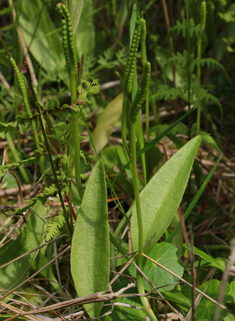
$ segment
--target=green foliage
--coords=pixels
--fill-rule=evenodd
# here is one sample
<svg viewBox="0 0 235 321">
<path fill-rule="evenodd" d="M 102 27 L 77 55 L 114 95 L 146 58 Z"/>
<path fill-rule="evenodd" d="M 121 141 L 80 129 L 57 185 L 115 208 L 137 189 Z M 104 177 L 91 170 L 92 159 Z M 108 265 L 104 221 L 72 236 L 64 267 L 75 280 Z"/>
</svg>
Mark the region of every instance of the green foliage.
<svg viewBox="0 0 235 321">
<path fill-rule="evenodd" d="M 18 83 L 18 84 L 22 97 L 25 107 L 26 111 L 26 115 L 29 117 L 31 117 L 32 113 L 31 115 L 30 107 L 28 101 L 26 85 L 25 84 L 24 79 L 16 64 L 15 60 L 11 57 L 10 56 L 10 61 L 16 75 L 16 76 Z"/>
<path fill-rule="evenodd" d="M 109 291 L 109 282 L 115 274 L 121 279 L 111 284 L 113 293 L 130 284 L 121 280 L 122 275 L 131 273 L 138 287 L 127 290 L 122 296 L 108 302 L 109 306 L 94 302 L 84 306 L 89 316 L 99 318 L 108 311 L 113 312 L 104 316 L 104 320 L 142 320 L 148 315 L 151 321 L 156 321 L 160 312 L 151 308 L 145 292 L 153 290 L 133 265 L 119 274 L 121 266 L 131 257 L 125 255 L 131 251 L 126 223 L 130 223 L 132 249 L 139 251 L 136 262 L 146 276 L 176 308 L 187 313 L 192 305 L 190 289 L 177 283 L 177 279 L 141 255 L 142 251 L 181 277 L 188 279 L 188 275 L 172 242 L 181 227 L 179 222 L 173 231 L 169 226 L 179 207 L 201 139 L 208 145 L 210 162 L 215 148 L 220 152 L 216 142 L 208 131 L 211 125 L 215 136 L 219 129 L 214 121 L 220 122 L 220 135 L 229 130 L 228 118 L 234 119 L 231 81 L 234 65 L 227 51 L 234 52 L 234 5 L 221 0 L 216 2 L 194 1 L 178 2 L 167 8 L 171 22 L 177 21 L 165 38 L 164 11 L 159 9 L 156 21 L 156 3 L 152 0 L 147 4 L 139 0 L 133 7 L 130 23 L 130 49 L 127 28 L 132 1 L 107 1 L 97 8 L 97 1 L 69 0 L 66 6 L 58 3 L 56 12 L 52 1 L 35 1 L 26 0 L 13 3 L 15 12 L 4 2 L 0 12 L 2 20 L 0 57 L 2 90 L 0 95 L 1 101 L 0 137 L 7 138 L 8 144 L 0 168 L 2 192 L 18 185 L 21 203 L 17 204 L 15 195 L 7 200 L 4 195 L 0 219 L 6 222 L 3 230 L 12 228 L 20 234 L 14 242 L 0 233 L 1 248 L 0 265 L 11 263 L 0 270 L 0 285 L 6 292 L 46 265 L 71 244 L 71 278 L 68 260 L 63 256 L 39 273 L 50 282 L 39 281 L 47 292 L 56 291 L 74 297 L 88 295 L 101 291 Z M 193 247 L 200 283 L 209 268 L 214 267 L 224 273 L 227 264 L 226 253 L 212 255 L 202 251 L 211 240 L 209 233 L 197 234 L 203 219 L 209 219 L 216 206 L 205 189 L 217 167 L 221 156 L 205 179 L 199 163 L 195 163 L 185 199 L 189 204 L 185 210 L 184 221 L 191 212 L 190 221 L 185 223 L 187 232 L 193 222 L 196 246 L 202 238 L 204 247 Z M 162 154 L 156 145 L 166 134 L 180 150 L 161 168 Z M 22 178 L 13 186 L 6 177 L 9 170 L 18 178 L 18 167 L 30 173 L 27 188 L 31 185 L 32 189 L 26 196 Z M 212 320 L 215 306 L 204 297 L 197 307 L 197 318 Z M 161 108 L 165 100 L 170 110 L 175 109 L 174 124 L 161 125 L 173 121 L 169 118 L 162 120 L 157 108 Z M 210 123 L 193 124 L 194 111 L 190 104 L 195 104 L 206 114 Z M 216 199 L 229 221 L 221 191 L 214 180 L 210 187 L 210 194 L 217 190 Z M 234 309 L 234 282 L 227 285 L 224 304 Z M 221 282 L 214 279 L 206 290 L 214 299 L 220 290 Z M 34 211 L 26 215 L 26 223 L 21 231 L 15 221 L 34 207 Z M 217 106 L 227 122 L 217 120 L 217 110 L 206 107 L 208 101 Z M 12 263 L 9 262 L 42 244 L 46 246 Z M 45 215 L 45 201 L 52 196 L 49 204 L 53 219 Z M 10 202 L 17 208 L 11 221 L 7 212 Z M 217 232 L 219 224 L 224 221 L 219 212 L 212 228 Z M 180 107 L 186 102 L 190 110 L 179 119 Z M 180 134 L 195 137 L 184 146 Z M 19 42 L 18 25 L 22 32 L 25 44 Z M 187 126 L 180 122 L 188 115 L 192 116 Z M 224 310 L 220 319 L 233 320 Z M 0 319 L 16 318 L 13 312 Z M 149 110 L 149 86 L 151 90 L 150 102 L 153 110 Z M 227 182 L 227 177 L 222 173 L 221 183 Z M 128 296 L 138 292 L 142 298 Z M 25 69 L 21 62 L 27 67 L 27 78 L 23 74 Z M 165 234 L 166 243 L 158 241 Z M 232 148 L 232 141 L 228 140 L 227 148 Z M 87 145 L 87 134 L 93 146 Z M 22 58 L 22 45 L 27 52 Z M 209 206 L 204 212 L 203 201 Z M 56 267 L 58 283 L 53 273 Z M 137 80 L 142 71 L 139 87 Z M 139 112 L 146 99 L 146 106 Z M 119 130 L 120 124 L 122 129 L 121 140 Z M 120 82 L 114 82 L 116 74 Z M 152 123 L 152 111 L 156 119 Z M 195 206 L 201 196 L 202 202 Z M 62 35 L 62 46 L 59 35 L 60 31 Z M 143 122 L 146 118 L 146 132 Z M 28 57 L 33 63 L 28 65 Z M 173 89 L 168 81 L 173 81 Z M 73 318 L 73 308 L 69 312 Z M 213 279 L 220 277 L 218 272 Z M 141 17 L 145 12 L 147 19 Z M 56 241 L 50 239 L 59 236 Z M 158 69 L 157 61 L 162 69 Z"/>
<path fill-rule="evenodd" d="M 125 90 L 128 94 L 131 92 L 132 84 L 133 77 L 136 64 L 136 61 L 139 43 L 140 39 L 142 23 L 141 25 L 140 20 L 137 20 L 136 23 L 134 32 L 130 49 L 130 51 L 125 69 L 124 82 L 124 92 Z"/>
<path fill-rule="evenodd" d="M 150 78 L 151 66 L 149 62 L 146 62 L 144 66 L 144 68 L 142 76 L 140 82 L 140 86 L 139 84 L 138 90 L 132 103 L 129 110 L 129 120 L 131 123 L 135 123 L 137 119 L 137 116 L 144 101 L 146 97 L 147 92 L 149 88 L 149 82 Z"/>
<path fill-rule="evenodd" d="M 23 230 L 20 235 L 2 250 L 1 251 L 0 262 L 0 266 L 4 265 L 26 253 L 37 248 L 39 246 L 44 234 L 45 225 L 44 221 L 46 212 L 45 211 L 45 203 L 47 198 L 44 196 L 41 201 L 37 201 L 37 203 L 34 208 L 34 211 L 38 214 L 32 213 L 28 222 Z M 7 291 L 20 284 L 27 278 L 30 271 L 32 261 L 35 255 L 35 252 L 33 252 L 28 255 L 8 265 L 0 270 L 0 284 L 1 288 Z"/>
<path fill-rule="evenodd" d="M 141 209 L 143 224 L 143 241 L 144 245 L 148 244 L 144 249 L 144 253 L 149 253 L 155 245 L 170 224 L 179 206 L 186 186 L 193 162 L 201 141 L 201 137 L 197 136 L 189 142 L 174 155 L 153 177 L 145 188 L 140 194 Z M 138 248 L 138 224 L 135 206 L 132 213 L 131 228 L 132 247 L 135 252 Z M 174 194 L 174 198 L 168 196 Z"/>
<path fill-rule="evenodd" d="M 109 256 L 109 230 L 107 206 L 107 199 L 104 168 L 102 160 L 100 160 L 95 165 L 88 181 L 82 203 L 78 213 L 72 242 L 71 261 L 71 270 L 76 289 L 79 296 L 83 296 L 97 292 L 108 290 L 108 285 L 110 269 Z M 84 306 L 84 307 L 91 318 L 95 317 L 99 317 L 103 304 L 104 303 L 91 303 Z"/>
<path fill-rule="evenodd" d="M 163 242 L 155 245 L 149 254 L 149 257 L 180 277 L 182 277 L 184 270 L 182 263 L 179 258 L 179 254 L 177 248 L 171 244 Z M 164 293 L 171 290 L 175 288 L 175 284 L 178 280 L 177 278 L 151 261 L 145 258 L 144 264 L 143 271 L 150 281 L 160 292 Z M 152 286 L 144 279 L 144 287 L 147 292 L 152 290 Z M 136 269 L 131 265 L 129 269 L 131 275 L 136 277 Z"/>
<path fill-rule="evenodd" d="M 58 11 L 65 19 L 66 20 L 62 20 L 62 25 L 63 43 L 62 41 L 64 51 L 67 68 L 69 73 L 72 71 L 76 74 L 77 74 L 77 60 L 76 53 L 74 45 L 73 36 L 73 31 L 71 19 L 70 14 L 68 10 L 65 5 L 61 4 L 58 4 L 57 7 Z"/>
<path fill-rule="evenodd" d="M 62 228 L 65 222 L 65 219 L 63 214 L 62 213 L 58 213 L 60 214 L 54 218 L 53 218 L 48 227 L 46 236 L 45 238 L 46 242 L 47 242 L 57 233 L 60 228 Z"/>
</svg>

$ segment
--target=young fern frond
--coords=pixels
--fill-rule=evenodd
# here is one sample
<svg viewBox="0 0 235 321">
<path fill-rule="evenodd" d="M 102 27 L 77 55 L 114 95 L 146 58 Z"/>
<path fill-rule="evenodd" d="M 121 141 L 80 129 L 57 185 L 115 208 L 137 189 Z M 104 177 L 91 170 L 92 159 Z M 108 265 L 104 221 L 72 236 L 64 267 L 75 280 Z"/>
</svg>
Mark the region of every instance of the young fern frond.
<svg viewBox="0 0 235 321">
<path fill-rule="evenodd" d="M 144 101 L 146 97 L 147 91 L 149 87 L 150 74 L 151 70 L 151 64 L 148 62 L 146 62 L 144 66 L 143 73 L 141 78 L 139 87 L 134 99 L 130 107 L 129 112 L 129 121 L 133 124 L 136 122 L 137 116 Z"/>
<path fill-rule="evenodd" d="M 132 87 L 132 83 L 134 72 L 135 67 L 136 65 L 136 61 L 137 55 L 140 39 L 141 27 L 140 20 L 139 18 L 136 22 L 135 28 L 132 40 L 130 51 L 125 69 L 124 80 L 124 90 L 128 93 L 126 94 L 130 94 Z"/>
<path fill-rule="evenodd" d="M 30 110 L 30 104 L 29 106 L 27 91 L 23 76 L 21 72 L 19 70 L 14 59 L 11 57 L 10 56 L 10 61 L 15 73 L 18 83 L 21 95 L 22 95 L 22 99 L 24 103 L 27 117 L 29 118 L 32 117 L 32 114 Z"/>
<path fill-rule="evenodd" d="M 65 219 L 63 214 L 62 213 L 57 216 L 58 217 L 53 218 L 52 222 L 49 225 L 46 235 L 46 242 L 50 241 L 60 228 L 62 228 L 65 222 Z"/>
</svg>

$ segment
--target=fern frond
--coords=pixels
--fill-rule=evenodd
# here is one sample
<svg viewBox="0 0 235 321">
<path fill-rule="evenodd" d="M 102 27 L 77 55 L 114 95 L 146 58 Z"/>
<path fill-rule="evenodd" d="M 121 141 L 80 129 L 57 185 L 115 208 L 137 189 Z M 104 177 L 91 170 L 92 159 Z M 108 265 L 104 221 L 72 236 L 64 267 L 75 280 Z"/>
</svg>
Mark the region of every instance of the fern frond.
<svg viewBox="0 0 235 321">
<path fill-rule="evenodd" d="M 211 67 L 220 69 L 224 74 L 230 83 L 232 84 L 232 82 L 226 70 L 217 60 L 210 58 L 200 59 L 200 57 L 199 55 L 196 59 L 196 64 L 197 66 L 201 65 L 204 66 L 206 64 L 208 67 L 209 68 Z"/>
<path fill-rule="evenodd" d="M 175 100 L 178 96 L 182 98 L 183 97 L 185 93 L 182 87 L 172 88 L 168 88 L 170 87 L 166 86 L 160 90 L 159 91 L 157 94 L 152 95 L 150 101 L 163 100 L 161 99 L 167 100 L 171 98 L 171 99 Z"/>
<path fill-rule="evenodd" d="M 57 217 L 53 218 L 52 222 L 49 225 L 46 235 L 46 242 L 47 242 L 57 233 L 60 228 L 62 228 L 65 222 L 65 219 L 63 214 L 61 212 Z"/>
<path fill-rule="evenodd" d="M 211 134 L 204 131 L 199 130 L 195 130 L 195 134 L 197 135 L 201 135 L 202 136 L 202 140 L 207 144 L 208 144 L 219 151 L 220 153 L 221 151 L 213 137 L 212 138 Z"/>
<path fill-rule="evenodd" d="M 183 55 L 181 53 L 177 52 L 178 53 L 174 56 L 169 58 L 166 62 L 163 68 L 163 77 L 165 83 L 166 81 L 166 74 L 167 68 L 177 64 L 183 68 L 187 66 L 188 60 L 188 54 L 187 50 L 184 50 Z M 190 55 L 190 64 L 189 69 L 190 73 L 192 73 L 196 62 L 194 58 L 194 54 L 192 52 Z"/>
<path fill-rule="evenodd" d="M 223 117 L 223 108 L 217 97 L 214 96 L 214 95 L 207 93 L 206 94 L 204 98 L 206 99 L 206 101 L 207 103 L 210 99 L 212 103 L 213 102 L 219 107 L 221 115 L 221 120 Z"/>
</svg>

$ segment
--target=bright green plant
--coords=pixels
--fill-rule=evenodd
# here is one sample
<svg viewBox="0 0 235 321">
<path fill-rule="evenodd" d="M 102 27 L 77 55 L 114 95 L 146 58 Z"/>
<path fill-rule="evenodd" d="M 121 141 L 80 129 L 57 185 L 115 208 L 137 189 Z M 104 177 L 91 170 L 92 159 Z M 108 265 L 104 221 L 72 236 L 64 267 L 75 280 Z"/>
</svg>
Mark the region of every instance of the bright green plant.
<svg viewBox="0 0 235 321">
<path fill-rule="evenodd" d="M 39 271 L 44 278 L 49 278 L 51 287 L 62 295 L 65 293 L 60 277 L 60 269 L 65 268 L 69 274 L 68 265 L 64 265 L 63 260 L 59 261 L 57 249 L 60 244 L 58 234 L 63 232 L 61 248 L 71 241 L 71 253 L 70 258 L 72 278 L 66 278 L 73 281 L 68 287 L 71 291 L 71 297 L 91 296 L 97 292 L 104 292 L 103 300 L 106 301 L 111 287 L 113 292 L 120 293 L 125 289 L 125 293 L 112 300 L 116 304 L 111 314 L 106 314 L 107 310 L 102 301 L 84 304 L 85 313 L 91 318 L 101 318 L 106 321 L 127 320 L 142 320 L 148 315 L 151 321 L 160 319 L 159 313 L 154 305 L 146 296 L 147 291 L 153 291 L 152 296 L 157 298 L 161 297 L 173 302 L 179 316 L 190 312 L 192 301 L 189 291 L 192 283 L 174 285 L 179 280 L 185 282 L 182 278 L 186 270 L 180 261 L 177 248 L 171 243 L 180 228 L 179 223 L 173 232 L 167 231 L 181 203 L 194 161 L 202 139 L 209 141 L 217 147 L 216 143 L 208 134 L 198 130 L 194 126 L 191 132 L 196 136 L 185 144 L 175 135 L 179 132 L 186 134 L 188 127 L 179 123 L 191 114 L 193 108 L 171 125 L 151 128 L 148 118 L 146 123 L 147 143 L 144 138 L 140 111 L 146 100 L 146 117 L 149 118 L 149 105 L 151 64 L 147 61 L 146 35 L 146 23 L 134 5 L 130 25 L 130 50 L 125 68 L 124 78 L 119 77 L 124 90 L 106 108 L 98 120 L 96 129 L 91 133 L 92 124 L 87 117 L 89 101 L 96 102 L 93 96 L 99 92 L 99 84 L 97 80 L 87 81 L 83 79 L 87 60 L 82 57 L 79 65 L 74 35 L 82 9 L 87 3 L 81 0 L 76 3 L 78 11 L 73 15 L 74 1 L 68 1 L 68 7 L 62 4 L 57 4 L 57 10 L 62 17 L 62 42 L 67 70 L 69 76 L 70 104 L 64 104 L 59 101 L 63 94 L 59 87 L 51 89 L 51 93 L 57 93 L 56 99 L 47 99 L 44 107 L 40 91 L 33 88 L 29 77 L 29 92 L 22 83 L 23 78 L 12 58 L 1 58 L 1 62 L 8 66 L 13 65 L 27 115 L 17 115 L 14 122 L 0 123 L 1 136 L 19 129 L 20 134 L 29 135 L 31 131 L 42 133 L 39 139 L 34 137 L 36 149 L 34 156 L 1 166 L 1 174 L 16 167 L 39 163 L 41 167 L 41 176 L 39 182 L 47 181 L 48 185 L 43 189 L 42 193 L 29 200 L 27 204 L 16 212 L 22 215 L 32 208 L 31 216 L 26 218 L 28 222 L 19 236 L 2 250 L 0 257 L 0 284 L 4 291 L 2 300 L 14 295 L 7 290 L 13 291 L 24 285 L 27 275 L 34 275 L 31 271 Z M 194 20 L 189 17 L 189 1 L 186 1 L 186 19 L 176 25 L 169 33 L 182 33 L 187 39 L 187 52 L 177 54 L 166 62 L 163 77 L 167 78 L 167 67 L 176 64 L 186 69 L 188 74 L 187 87 L 161 88 L 151 99 L 181 97 L 189 103 L 211 96 L 201 88 L 200 80 L 197 89 L 192 86 L 193 72 L 196 66 L 198 81 L 200 77 L 200 67 L 203 63 L 209 65 L 218 63 L 211 60 L 201 58 L 204 36 L 205 9 L 199 26 L 195 26 Z M 179 150 L 151 177 L 161 158 L 161 154 L 156 145 L 166 135 L 175 143 Z M 195 247 L 196 267 L 202 265 L 205 269 L 212 266 L 224 271 L 226 262 L 221 258 L 215 259 Z M 112 225 L 110 232 L 107 201 L 110 194 L 123 215 L 122 221 Z M 105 148 L 113 127 L 120 117 L 122 104 L 121 126 L 122 146 Z M 185 211 L 184 220 L 189 216 L 219 163 L 220 157 L 203 184 L 198 183 L 198 192 Z M 202 319 L 212 319 L 214 311 L 213 307 L 214 301 L 208 305 L 208 297 L 204 297 L 197 308 L 197 317 Z M 86 128 L 95 156 L 88 155 L 80 150 L 80 143 L 83 138 L 79 129 L 80 125 Z M 63 210 L 54 210 L 52 214 L 57 214 L 48 221 L 45 204 L 50 195 L 56 203 L 58 196 Z M 132 251 L 137 251 L 137 259 L 128 253 L 127 239 L 120 236 L 130 222 L 130 230 Z M 129 202 L 134 201 L 126 214 L 116 194 L 118 192 L 129 194 Z M 221 283 L 214 279 L 211 286 L 203 285 L 198 291 L 207 291 L 214 299 Z M 104 53 L 103 63 L 95 69 L 100 71 L 105 66 L 114 67 L 117 62 L 111 62 L 111 48 Z M 115 12 L 117 8 L 116 0 L 104 5 L 115 17 L 115 26 L 123 26 Z M 234 286 L 233 282 L 226 287 L 225 302 L 234 301 Z M 80 173 L 91 169 L 87 161 L 95 163 L 87 183 L 82 186 L 81 179 L 86 177 Z M 45 47 L 52 50 L 53 46 L 53 38 L 51 32 L 58 33 L 49 29 L 46 34 Z M 62 61 L 62 50 L 58 50 L 58 58 L 53 57 L 52 73 L 56 73 L 56 61 Z M 42 19 L 48 28 L 51 24 L 46 22 L 50 15 L 43 13 L 43 4 L 39 0 Z M 193 36 L 198 39 L 197 58 L 192 53 Z M 129 278 L 123 281 L 122 273 L 131 275 L 136 282 L 137 288 L 130 284 Z M 132 263 L 124 273 L 119 266 L 127 262 L 129 258 L 134 259 Z M 143 176 L 138 175 L 137 166 L 138 157 L 143 170 Z M 123 1 L 119 8 L 127 12 L 129 8 L 127 2 Z M 124 62 L 125 50 L 121 50 L 122 54 L 117 59 L 119 64 Z M 228 311 L 223 305 L 222 318 L 229 318 Z M 158 131 L 159 135 L 150 142 L 150 133 Z M 39 54 L 33 49 L 30 53 L 39 61 Z M 48 267 L 50 261 L 56 264 L 56 278 L 52 266 Z M 138 85 L 137 79 L 137 70 L 143 74 Z M 158 159 L 148 163 L 152 155 L 157 155 Z M 65 207 L 63 194 L 65 195 L 70 214 Z M 138 57 L 141 58 L 142 67 L 138 67 Z M 114 282 L 113 273 L 121 279 Z M 128 305 L 135 305 L 139 309 L 130 309 Z M 74 176 L 77 184 L 77 188 L 72 185 Z M 22 311 L 21 318 L 30 317 Z M 130 297 L 138 291 L 140 297 Z M 190 244 L 184 244 L 187 250 L 191 249 Z M 56 36 L 55 44 L 61 49 Z M 75 176 L 73 173 L 73 162 L 75 162 Z M 150 283 L 143 277 L 142 272 L 146 276 Z M 32 101 L 30 107 L 28 93 Z M 36 5 L 29 3 L 31 9 Z M 17 257 L 23 255 L 19 262 Z M 48 77 L 55 80 L 56 76 Z M 70 250 L 70 244 L 65 250 Z M 73 224 L 76 219 L 74 230 Z"/>
<path fill-rule="evenodd" d="M 64 16 L 65 20 L 62 20 L 63 46 L 67 69 L 69 74 L 70 81 L 71 99 L 71 104 L 75 103 L 77 99 L 76 82 L 77 84 L 76 78 L 78 81 L 78 75 L 77 60 L 75 48 L 73 38 L 73 32 L 71 18 L 68 9 L 63 5 L 61 4 L 56 6 L 60 14 Z M 78 121 L 79 116 L 77 111 L 72 111 L 71 119 L 73 135 L 72 136 L 71 152 L 74 150 L 75 164 L 75 173 L 76 181 L 78 192 L 82 200 L 83 194 L 83 190 L 81 182 L 80 169 L 80 133 Z M 73 158 L 71 153 L 70 163 L 71 163 L 70 167 L 72 167 Z"/>
</svg>

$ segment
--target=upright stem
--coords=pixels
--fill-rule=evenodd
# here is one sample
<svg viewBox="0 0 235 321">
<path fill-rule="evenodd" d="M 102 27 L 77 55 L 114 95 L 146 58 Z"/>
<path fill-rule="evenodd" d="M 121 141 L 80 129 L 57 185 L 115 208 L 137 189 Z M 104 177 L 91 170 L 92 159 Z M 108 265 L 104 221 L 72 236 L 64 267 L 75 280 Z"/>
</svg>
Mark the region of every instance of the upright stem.
<svg viewBox="0 0 235 321">
<path fill-rule="evenodd" d="M 81 199 L 82 199 L 83 195 L 83 190 L 81 181 L 80 170 L 80 134 L 78 120 L 78 112 L 72 111 L 71 120 L 73 132 L 72 130 L 72 141 L 71 152 L 74 148 L 75 164 L 75 176 L 77 189 Z M 71 103 L 75 102 L 77 98 L 76 89 L 75 74 L 72 72 L 70 72 L 70 81 L 71 99 Z M 71 156 L 71 160 L 72 162 L 72 158 Z"/>
<path fill-rule="evenodd" d="M 187 30 L 187 43 L 188 61 L 188 110 L 190 110 L 190 95 L 191 83 L 190 66 L 190 52 L 191 48 L 190 43 L 189 26 L 189 5 L 188 0 L 186 0 L 186 12 Z M 189 136 L 188 138 L 190 141 L 191 131 L 191 115 L 189 115 L 188 120 L 188 131 L 189 129 L 188 136 Z"/>
<path fill-rule="evenodd" d="M 139 186 L 137 170 L 136 148 L 135 131 L 135 124 L 131 123 L 131 150 L 132 158 L 131 156 L 132 163 L 132 167 L 133 179 L 134 187 L 135 199 L 137 216 L 138 224 L 138 232 L 139 246 L 138 261 L 138 265 L 140 269 L 142 269 L 143 239 L 143 229 L 141 213 L 140 200 L 139 190 Z M 143 296 L 142 298 L 141 296 L 141 301 L 151 321 L 157 321 L 157 319 L 151 307 L 147 298 Z M 145 294 L 143 279 L 142 275 L 138 272 L 137 273 L 137 286 L 139 294 Z"/>
<path fill-rule="evenodd" d="M 129 156 L 127 144 L 126 133 L 126 129 L 127 121 L 126 123 L 127 114 L 127 110 L 128 96 L 124 91 L 123 104 L 122 109 L 121 130 L 122 142 L 123 142 L 125 157 L 126 155 L 127 160 L 129 160 Z"/>
</svg>

